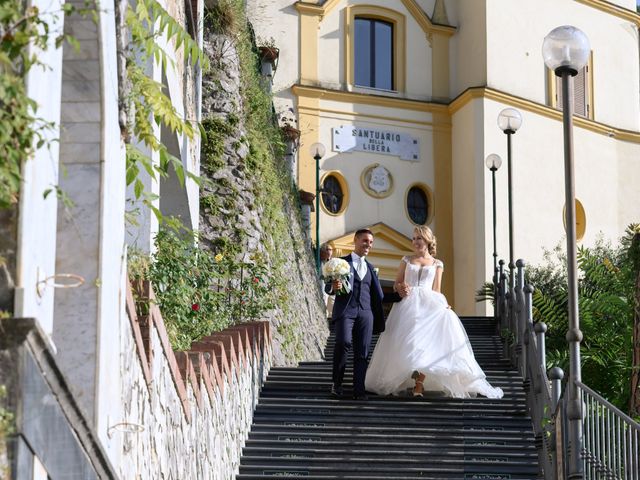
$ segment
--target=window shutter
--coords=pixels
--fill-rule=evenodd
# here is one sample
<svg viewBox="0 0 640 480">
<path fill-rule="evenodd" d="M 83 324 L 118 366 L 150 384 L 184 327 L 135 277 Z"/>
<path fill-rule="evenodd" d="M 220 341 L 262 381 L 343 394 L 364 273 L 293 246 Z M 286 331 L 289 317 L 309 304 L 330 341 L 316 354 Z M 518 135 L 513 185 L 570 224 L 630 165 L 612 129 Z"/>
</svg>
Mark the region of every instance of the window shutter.
<svg viewBox="0 0 640 480">
<path fill-rule="evenodd" d="M 588 89 L 587 85 L 588 73 L 588 66 L 584 66 L 573 79 L 573 87 L 574 91 L 573 102 L 573 109 L 575 114 L 585 117 L 588 117 L 588 102 L 587 95 Z M 562 81 L 560 77 L 555 77 L 556 87 L 556 107 L 558 110 L 562 110 L 562 104 L 563 100 L 562 95 Z"/>
<path fill-rule="evenodd" d="M 586 81 L 587 77 L 587 66 L 583 67 L 574 78 L 574 110 L 575 114 L 582 116 L 587 116 L 587 101 L 586 97 L 587 91 Z"/>
</svg>

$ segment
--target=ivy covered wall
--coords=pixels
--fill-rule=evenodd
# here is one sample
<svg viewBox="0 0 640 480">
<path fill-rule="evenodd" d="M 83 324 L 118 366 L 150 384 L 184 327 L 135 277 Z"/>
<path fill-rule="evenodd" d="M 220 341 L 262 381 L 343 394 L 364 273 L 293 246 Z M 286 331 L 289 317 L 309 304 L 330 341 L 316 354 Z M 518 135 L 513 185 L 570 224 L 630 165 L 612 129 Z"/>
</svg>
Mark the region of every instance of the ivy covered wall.
<svg viewBox="0 0 640 480">
<path fill-rule="evenodd" d="M 321 357 L 328 332 L 323 301 L 316 278 L 312 250 L 301 223 L 297 196 L 289 172 L 284 163 L 284 144 L 273 113 L 272 99 L 264 87 L 264 81 L 259 75 L 259 65 L 255 43 L 240 0 L 222 0 L 205 13 L 204 49 L 211 67 L 203 79 L 203 125 L 206 136 L 202 141 L 201 160 L 201 174 L 204 180 L 200 195 L 200 245 L 216 254 L 234 258 L 239 262 L 250 262 L 263 265 L 266 278 L 254 279 L 266 283 L 269 309 L 262 314 L 273 324 L 274 365 L 283 365 Z"/>
</svg>

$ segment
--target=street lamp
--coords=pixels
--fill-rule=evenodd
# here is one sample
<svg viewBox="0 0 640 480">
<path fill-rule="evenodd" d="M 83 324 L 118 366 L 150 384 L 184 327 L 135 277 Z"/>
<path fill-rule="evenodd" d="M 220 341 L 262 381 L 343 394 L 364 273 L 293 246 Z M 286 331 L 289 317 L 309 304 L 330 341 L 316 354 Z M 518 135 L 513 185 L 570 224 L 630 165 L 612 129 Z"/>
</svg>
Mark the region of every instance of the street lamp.
<svg viewBox="0 0 640 480">
<path fill-rule="evenodd" d="M 319 276 L 321 272 L 320 247 L 319 231 L 320 221 L 320 174 L 319 176 L 320 168 L 320 159 L 324 156 L 326 151 L 324 146 L 322 143 L 316 142 L 310 146 L 310 152 L 315 161 L 316 181 L 316 196 L 315 200 L 316 220 L 315 230 L 316 248 L 316 267 Z"/>
<path fill-rule="evenodd" d="M 508 179 L 508 217 L 509 239 L 509 258 L 510 280 L 510 290 L 513 290 L 514 274 L 515 265 L 513 259 L 513 220 L 512 197 L 512 162 L 511 135 L 516 133 L 522 124 L 522 117 L 518 110 L 511 108 L 506 108 L 501 111 L 498 116 L 498 126 L 507 136 L 507 157 Z"/>
<path fill-rule="evenodd" d="M 522 117 L 518 110 L 511 108 L 506 108 L 499 113 L 497 121 L 499 127 L 507 136 L 507 157 L 508 179 L 508 226 L 509 248 L 509 283 L 508 287 L 509 297 L 509 303 L 508 312 L 511 325 L 513 323 L 513 316 L 515 313 L 515 270 L 513 242 L 513 219 L 512 196 L 512 160 L 511 137 L 519 129 L 522 124 Z"/>
<path fill-rule="evenodd" d="M 586 65 L 590 51 L 589 40 L 583 32 L 572 26 L 561 26 L 554 29 L 543 39 L 542 52 L 546 66 L 554 72 L 556 76 L 561 77 L 562 94 L 565 187 L 567 255 L 568 297 L 569 328 L 567 339 L 569 343 L 570 369 L 567 390 L 568 395 L 567 414 L 569 422 L 569 479 L 582 479 L 584 474 L 582 461 L 580 457 L 582 448 L 582 404 L 578 390 L 577 382 L 581 381 L 580 346 L 582 335 L 579 326 L 578 297 L 575 197 L 575 188 L 573 158 L 573 83 L 571 79 Z"/>
<path fill-rule="evenodd" d="M 502 163 L 502 160 L 500 156 L 496 154 L 491 154 L 486 157 L 485 163 L 491 172 L 492 176 L 492 190 L 493 222 L 493 262 L 494 270 L 493 279 L 495 299 L 494 317 L 497 315 L 498 300 L 497 291 L 498 280 L 497 255 L 496 224 L 496 192 L 495 173 L 500 167 Z"/>
</svg>

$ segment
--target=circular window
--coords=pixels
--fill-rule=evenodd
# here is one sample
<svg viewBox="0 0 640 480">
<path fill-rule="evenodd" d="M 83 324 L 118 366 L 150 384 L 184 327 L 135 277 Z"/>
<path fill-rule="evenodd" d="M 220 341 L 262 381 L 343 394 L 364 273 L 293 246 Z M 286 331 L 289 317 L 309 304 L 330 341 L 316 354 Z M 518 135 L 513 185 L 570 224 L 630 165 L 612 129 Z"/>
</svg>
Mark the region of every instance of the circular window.
<svg viewBox="0 0 640 480">
<path fill-rule="evenodd" d="M 575 199 L 575 210 L 576 236 L 576 240 L 581 241 L 584 237 L 586 230 L 586 215 L 585 210 L 581 202 L 577 199 Z M 563 221 L 565 232 L 566 230 L 566 203 L 563 209 Z"/>
<path fill-rule="evenodd" d="M 432 195 L 430 190 L 425 185 L 419 184 L 414 184 L 407 190 L 406 199 L 406 212 L 411 222 L 417 225 L 424 225 L 430 223 L 433 209 L 432 203 Z"/>
<path fill-rule="evenodd" d="M 342 176 L 337 172 L 328 172 L 323 178 L 321 184 L 321 205 L 325 212 L 331 215 L 339 215 L 345 211 L 348 201 L 348 191 L 346 182 Z"/>
</svg>

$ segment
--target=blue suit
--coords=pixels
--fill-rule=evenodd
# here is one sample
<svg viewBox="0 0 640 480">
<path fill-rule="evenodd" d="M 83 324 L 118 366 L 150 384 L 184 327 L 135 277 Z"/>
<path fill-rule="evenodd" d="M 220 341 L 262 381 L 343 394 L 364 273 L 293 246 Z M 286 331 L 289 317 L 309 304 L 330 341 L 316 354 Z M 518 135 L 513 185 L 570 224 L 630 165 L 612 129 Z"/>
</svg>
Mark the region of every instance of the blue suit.
<svg viewBox="0 0 640 480">
<path fill-rule="evenodd" d="M 365 259 L 368 271 L 362 281 L 357 274 L 352 263 L 352 256 L 341 257 L 351 265 L 349 282 L 353 285 L 350 294 L 336 295 L 332 315 L 335 327 L 336 337 L 333 359 L 333 384 L 340 387 L 343 381 L 348 352 L 353 348 L 354 354 L 354 371 L 353 376 L 354 394 L 360 395 L 365 393 L 364 381 L 368 364 L 367 360 L 372 334 L 384 331 L 384 319 L 382 305 L 383 291 L 370 263 Z M 327 284 L 325 288 L 328 294 L 332 294 L 331 284 Z"/>
</svg>

